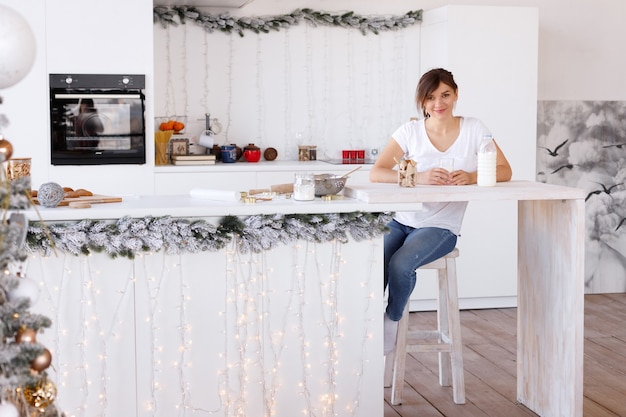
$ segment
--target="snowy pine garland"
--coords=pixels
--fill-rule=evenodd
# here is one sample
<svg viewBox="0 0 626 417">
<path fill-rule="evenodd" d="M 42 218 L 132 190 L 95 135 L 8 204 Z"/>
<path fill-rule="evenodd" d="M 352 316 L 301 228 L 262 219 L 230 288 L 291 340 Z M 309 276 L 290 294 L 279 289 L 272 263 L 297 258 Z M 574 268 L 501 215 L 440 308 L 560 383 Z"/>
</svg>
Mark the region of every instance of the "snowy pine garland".
<svg viewBox="0 0 626 417">
<path fill-rule="evenodd" d="M 124 217 L 112 223 L 100 220 L 84 220 L 76 222 L 51 224 L 30 223 L 27 239 L 27 250 L 32 253 L 38 252 L 46 256 L 56 250 L 76 255 L 104 252 L 113 257 L 134 258 L 139 252 L 154 252 L 162 250 L 168 254 L 194 253 L 204 251 L 217 251 L 225 247 L 233 238 L 237 239 L 241 253 L 268 250 L 280 244 L 303 240 L 323 243 L 334 240 L 345 242 L 351 237 L 358 241 L 379 236 L 387 231 L 387 224 L 391 219 L 391 213 L 354 213 L 253 215 L 243 219 L 233 216 L 225 216 L 217 226 L 201 219 L 190 220 L 167 216 L 136 218 Z"/>
<path fill-rule="evenodd" d="M 153 10 L 153 19 L 155 23 L 160 23 L 164 28 L 170 25 L 184 24 L 188 21 L 196 23 L 209 33 L 216 31 L 227 33 L 237 33 L 243 38 L 245 29 L 257 33 L 275 31 L 297 25 L 303 20 L 315 26 L 319 25 L 358 29 L 364 35 L 371 33 L 378 34 L 382 31 L 395 30 L 410 26 L 422 20 L 422 10 L 410 11 L 401 16 L 373 16 L 369 17 L 358 15 L 351 11 L 340 14 L 332 14 L 307 8 L 295 10 L 291 13 L 282 15 L 262 17 L 245 17 L 235 18 L 226 13 L 222 13 L 215 15 L 203 13 L 193 6 L 155 6 Z"/>
</svg>

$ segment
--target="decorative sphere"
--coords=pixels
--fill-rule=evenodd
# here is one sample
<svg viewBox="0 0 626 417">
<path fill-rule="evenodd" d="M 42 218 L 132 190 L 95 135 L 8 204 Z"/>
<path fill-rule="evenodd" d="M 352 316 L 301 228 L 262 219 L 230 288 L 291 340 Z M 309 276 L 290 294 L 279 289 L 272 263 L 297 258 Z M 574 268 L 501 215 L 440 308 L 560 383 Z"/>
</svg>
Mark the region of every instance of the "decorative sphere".
<svg viewBox="0 0 626 417">
<path fill-rule="evenodd" d="M 39 372 L 43 371 L 49 367 L 52 359 L 51 353 L 47 348 L 31 362 L 31 369 L 35 371 Z"/>
<path fill-rule="evenodd" d="M 64 191 L 62 186 L 56 183 L 52 182 L 48 182 L 41 185 L 37 193 L 37 199 L 40 205 L 47 207 L 55 207 L 63 200 L 64 196 Z"/>
<path fill-rule="evenodd" d="M 19 343 L 36 343 L 36 336 L 37 332 L 33 329 L 24 327 L 19 329 L 15 337 L 16 342 Z"/>
<path fill-rule="evenodd" d="M 31 68 L 35 58 L 36 48 L 34 35 L 30 27 L 26 21 L 19 13 L 8 7 L 0 5 L 0 88 L 4 88 L 12 86 L 21 80 L 27 75 Z"/>
<path fill-rule="evenodd" d="M 19 277 L 17 286 L 8 292 L 8 297 L 10 300 L 14 300 L 18 298 L 28 298 L 30 302 L 30 306 L 33 306 L 38 300 L 40 291 L 37 283 L 33 280 L 29 278 L 25 277 Z"/>
<path fill-rule="evenodd" d="M 4 401 L 0 404 L 0 417 L 19 417 L 19 414 L 17 408 L 11 403 Z"/>
<path fill-rule="evenodd" d="M 13 153 L 13 147 L 11 143 L 7 140 L 0 134 L 0 163 L 7 161 L 10 159 Z"/>
<path fill-rule="evenodd" d="M 26 386 L 23 390 L 24 397 L 27 403 L 36 408 L 42 413 L 46 410 L 47 407 L 54 403 L 57 393 L 57 389 L 53 382 L 45 378 L 33 386 Z"/>
</svg>

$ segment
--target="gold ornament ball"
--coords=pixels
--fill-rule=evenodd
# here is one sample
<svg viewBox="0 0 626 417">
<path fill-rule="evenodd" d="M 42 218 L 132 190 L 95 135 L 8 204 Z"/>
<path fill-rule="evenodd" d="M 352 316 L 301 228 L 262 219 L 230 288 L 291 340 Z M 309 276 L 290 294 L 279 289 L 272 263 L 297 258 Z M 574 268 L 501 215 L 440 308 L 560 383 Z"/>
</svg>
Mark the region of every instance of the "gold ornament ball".
<svg viewBox="0 0 626 417">
<path fill-rule="evenodd" d="M 23 391 L 24 398 L 28 404 L 36 408 L 42 413 L 46 410 L 47 407 L 54 403 L 57 395 L 57 389 L 53 382 L 44 377 L 43 379 L 33 386 L 26 386 Z"/>
<path fill-rule="evenodd" d="M 37 334 L 35 330 L 28 328 L 24 327 L 19 329 L 15 337 L 15 341 L 18 343 L 36 343 L 36 334 Z"/>
<path fill-rule="evenodd" d="M 40 372 L 46 369 L 50 366 L 52 357 L 50 351 L 46 348 L 43 352 L 34 359 L 31 364 L 31 369 Z"/>
<path fill-rule="evenodd" d="M 0 163 L 7 161 L 10 159 L 13 153 L 13 148 L 12 144 L 1 135 L 0 136 Z"/>
</svg>

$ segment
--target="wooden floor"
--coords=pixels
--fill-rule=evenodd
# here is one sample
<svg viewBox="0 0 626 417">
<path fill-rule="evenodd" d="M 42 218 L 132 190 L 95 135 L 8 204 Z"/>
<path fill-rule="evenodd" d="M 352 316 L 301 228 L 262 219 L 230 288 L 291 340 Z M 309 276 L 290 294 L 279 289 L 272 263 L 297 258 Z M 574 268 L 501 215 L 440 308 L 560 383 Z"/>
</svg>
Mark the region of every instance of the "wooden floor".
<svg viewBox="0 0 626 417">
<path fill-rule="evenodd" d="M 461 312 L 466 394 L 466 405 L 456 405 L 452 400 L 452 388 L 439 386 L 437 374 L 437 354 L 412 354 L 407 357 L 407 367 L 404 392 L 404 404 L 392 407 L 389 403 L 390 389 L 385 389 L 385 408 L 384 417 L 403 417 L 462 416 L 525 417 L 537 415 L 525 407 L 516 403 L 516 309 L 465 310 Z M 626 416 L 626 294 L 597 294 L 585 296 L 584 397 L 584 417 L 611 417 Z M 417 328 L 432 325 L 435 319 L 434 312 L 411 313 L 410 326 Z"/>
</svg>

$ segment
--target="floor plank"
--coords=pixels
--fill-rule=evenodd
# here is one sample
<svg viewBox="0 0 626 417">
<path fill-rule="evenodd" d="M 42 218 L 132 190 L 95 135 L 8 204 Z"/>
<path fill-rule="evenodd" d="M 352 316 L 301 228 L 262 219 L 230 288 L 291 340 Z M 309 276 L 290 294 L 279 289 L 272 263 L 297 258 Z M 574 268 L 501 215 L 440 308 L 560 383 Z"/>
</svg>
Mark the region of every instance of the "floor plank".
<svg viewBox="0 0 626 417">
<path fill-rule="evenodd" d="M 384 417 L 531 417 L 537 415 L 516 401 L 516 308 L 501 309 L 467 310 L 461 312 L 466 393 L 466 404 L 458 405 L 453 403 L 451 387 L 440 387 L 438 380 L 437 354 L 408 354 L 402 406 L 389 405 L 390 388 L 385 389 L 385 407 Z M 585 417 L 611 417 L 626 416 L 626 293 L 613 294 L 594 294 L 585 296 L 584 396 L 583 404 Z M 433 327 L 436 322 L 436 314 L 432 312 L 411 313 L 409 325 L 412 329 Z"/>
</svg>

